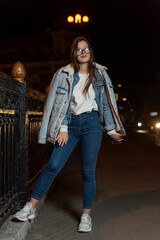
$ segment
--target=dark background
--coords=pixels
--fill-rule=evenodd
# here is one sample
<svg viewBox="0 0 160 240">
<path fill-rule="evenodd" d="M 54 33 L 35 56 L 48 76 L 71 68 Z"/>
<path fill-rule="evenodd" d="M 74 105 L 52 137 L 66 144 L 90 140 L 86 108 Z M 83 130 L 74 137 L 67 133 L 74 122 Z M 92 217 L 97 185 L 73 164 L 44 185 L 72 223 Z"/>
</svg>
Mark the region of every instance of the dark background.
<svg viewBox="0 0 160 240">
<path fill-rule="evenodd" d="M 79 12 L 82 15 L 88 15 L 90 20 L 85 30 L 91 37 L 91 43 L 98 63 L 106 65 L 110 76 L 115 86 L 120 82 L 123 86 L 124 90 L 130 92 L 132 100 L 138 97 L 139 105 L 146 102 L 149 98 L 151 103 L 156 109 L 160 109 L 160 99 L 159 95 L 160 85 L 160 29 L 160 4 L 159 0 L 107 0 L 77 1 L 69 0 L 65 1 L 59 0 L 33 0 L 22 1 L 18 0 L 3 0 L 1 3 L 1 39 L 12 37 L 38 35 L 43 33 L 48 29 L 58 30 L 65 29 L 69 29 L 69 25 L 66 20 L 68 15 L 74 15 Z M 76 26 L 77 34 L 83 32 L 81 27 Z"/>
<path fill-rule="evenodd" d="M 155 72 L 159 71 L 159 61 L 160 21 L 160 2 L 157 0 L 125 0 L 89 1 L 74 1 L 70 0 L 66 1 L 48 0 L 43 1 L 39 0 L 29 0 L 25 1 L 15 0 L 9 0 L 5 1 L 1 1 L 2 16 L 2 26 L 1 37 L 21 35 L 32 35 L 38 34 L 53 26 L 57 19 L 65 26 L 67 15 L 73 15 L 78 12 L 83 15 L 87 14 L 90 18 L 90 28 L 89 30 L 92 36 L 92 43 L 95 53 L 97 61 L 104 64 L 113 69 L 113 74 L 117 78 L 125 79 L 127 81 L 142 82 L 144 83 L 150 81 Z M 128 74 L 130 75 L 128 80 Z"/>
</svg>

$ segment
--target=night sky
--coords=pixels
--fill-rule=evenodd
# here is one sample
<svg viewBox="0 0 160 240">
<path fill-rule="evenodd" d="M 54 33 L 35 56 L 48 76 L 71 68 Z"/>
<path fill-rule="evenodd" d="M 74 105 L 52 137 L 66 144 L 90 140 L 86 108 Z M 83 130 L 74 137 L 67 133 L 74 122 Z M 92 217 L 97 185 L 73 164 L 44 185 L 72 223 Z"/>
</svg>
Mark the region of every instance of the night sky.
<svg viewBox="0 0 160 240">
<path fill-rule="evenodd" d="M 87 15 L 90 17 L 89 30 L 88 30 L 91 36 L 91 41 L 96 57 L 96 61 L 107 66 L 112 77 L 117 79 L 117 81 L 129 81 L 138 84 L 145 84 L 153 80 L 158 72 L 160 72 L 160 64 L 159 60 L 160 52 L 160 0 L 107 0 L 77 1 L 69 0 L 65 1 L 59 0 L 29 0 L 25 1 L 19 0 L 3 0 L 1 3 L 1 38 L 16 36 L 34 35 L 43 33 L 47 28 L 51 28 L 57 24 L 54 23 L 59 22 L 62 29 L 64 21 L 66 25 L 66 16 L 76 14 L 77 12 L 83 15 Z"/>
</svg>

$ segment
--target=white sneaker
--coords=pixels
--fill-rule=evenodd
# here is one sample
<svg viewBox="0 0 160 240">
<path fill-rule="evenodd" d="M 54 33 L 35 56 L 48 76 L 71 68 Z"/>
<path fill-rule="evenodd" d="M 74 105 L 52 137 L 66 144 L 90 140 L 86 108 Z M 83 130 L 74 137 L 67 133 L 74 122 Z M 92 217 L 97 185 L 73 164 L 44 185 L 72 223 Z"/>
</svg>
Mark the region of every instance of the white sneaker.
<svg viewBox="0 0 160 240">
<path fill-rule="evenodd" d="M 27 221 L 29 219 L 34 219 L 35 217 L 35 213 L 36 209 L 34 208 L 33 210 L 31 202 L 27 202 L 23 208 L 14 215 L 15 218 L 22 221 Z"/>
<path fill-rule="evenodd" d="M 91 217 L 87 214 L 83 213 L 81 217 L 81 221 L 79 225 L 78 232 L 90 232 L 92 229 L 92 224 Z"/>
</svg>

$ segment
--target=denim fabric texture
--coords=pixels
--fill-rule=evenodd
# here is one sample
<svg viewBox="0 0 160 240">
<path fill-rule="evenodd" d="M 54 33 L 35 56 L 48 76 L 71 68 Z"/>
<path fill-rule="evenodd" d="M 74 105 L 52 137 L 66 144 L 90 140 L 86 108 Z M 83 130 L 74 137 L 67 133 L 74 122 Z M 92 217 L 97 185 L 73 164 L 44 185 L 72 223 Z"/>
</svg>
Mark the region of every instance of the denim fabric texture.
<svg viewBox="0 0 160 240">
<path fill-rule="evenodd" d="M 62 147 L 58 145 L 58 143 L 55 144 L 50 160 L 48 164 L 41 174 L 39 178 L 35 188 L 31 196 L 35 199 L 40 200 L 44 194 L 49 188 L 54 179 L 63 167 L 72 152 L 78 144 L 81 144 L 82 154 L 82 164 L 83 188 L 83 208 L 87 209 L 91 209 L 94 201 L 96 190 L 96 179 L 95 172 L 98 155 L 101 144 L 102 138 L 102 130 L 98 114 L 98 112 L 93 111 L 89 113 L 85 113 L 78 115 L 72 115 L 71 121 L 68 126 L 68 130 L 69 136 L 68 142 Z"/>
</svg>

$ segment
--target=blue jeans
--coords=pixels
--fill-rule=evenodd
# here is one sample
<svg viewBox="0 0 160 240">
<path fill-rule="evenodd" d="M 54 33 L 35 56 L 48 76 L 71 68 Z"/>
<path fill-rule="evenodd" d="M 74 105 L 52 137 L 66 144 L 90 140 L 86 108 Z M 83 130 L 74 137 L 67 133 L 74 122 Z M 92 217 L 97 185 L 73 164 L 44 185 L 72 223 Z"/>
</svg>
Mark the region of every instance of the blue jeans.
<svg viewBox="0 0 160 240">
<path fill-rule="evenodd" d="M 67 143 L 62 147 L 58 145 L 58 143 L 55 144 L 50 160 L 45 168 L 41 174 L 39 178 L 35 188 L 32 194 L 32 198 L 37 199 L 35 200 L 40 200 L 44 194 L 50 186 L 53 180 L 63 167 L 72 152 L 79 143 L 81 143 L 82 153 L 82 165 L 83 187 L 83 208 L 87 209 L 91 209 L 94 199 L 96 191 L 96 181 L 95 172 L 98 155 L 101 144 L 102 138 L 102 129 L 100 123 L 99 117 L 98 116 L 98 112 L 94 111 L 90 113 L 85 113 L 78 115 L 72 115 L 71 123 L 68 126 L 68 130 L 69 138 Z"/>
</svg>

